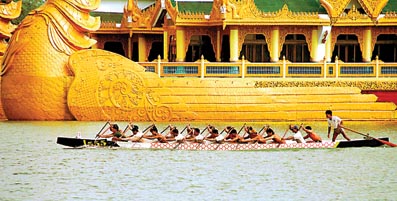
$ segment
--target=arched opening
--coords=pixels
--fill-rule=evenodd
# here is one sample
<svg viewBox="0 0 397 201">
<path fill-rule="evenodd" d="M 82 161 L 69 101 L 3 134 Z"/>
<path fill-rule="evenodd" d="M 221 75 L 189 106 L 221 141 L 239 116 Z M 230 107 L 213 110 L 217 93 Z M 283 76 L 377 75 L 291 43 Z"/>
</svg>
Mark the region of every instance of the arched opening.
<svg viewBox="0 0 397 201">
<path fill-rule="evenodd" d="M 269 62 L 270 60 L 270 55 L 265 38 L 265 36 L 261 34 L 249 34 L 245 37 L 241 52 L 240 53 L 240 60 L 244 54 L 245 59 L 251 62 Z"/>
<path fill-rule="evenodd" d="M 163 43 L 161 42 L 153 42 L 152 45 L 148 58 L 148 61 L 152 61 L 158 58 L 158 55 L 160 55 L 163 60 Z"/>
<path fill-rule="evenodd" d="M 197 36 L 192 36 L 190 42 L 188 49 L 186 53 L 186 60 L 187 62 L 191 62 L 199 60 L 201 57 L 201 55 L 203 55 L 205 59 L 212 62 L 216 61 L 215 52 L 214 52 L 210 37 L 206 35 L 195 35 Z"/>
<path fill-rule="evenodd" d="M 332 56 L 332 61 L 335 61 L 335 57 L 338 56 L 338 58 L 344 62 L 361 62 L 362 60 L 362 52 L 361 52 L 357 36 L 356 35 L 346 34 L 342 34 L 337 37 L 337 39 Z"/>
<path fill-rule="evenodd" d="M 123 48 L 123 46 L 121 42 L 106 42 L 104 45 L 104 50 L 105 50 L 116 53 L 120 55 L 125 56 L 125 52 Z"/>
<path fill-rule="evenodd" d="M 309 62 L 310 60 L 310 53 L 308 49 L 308 45 L 306 41 L 305 36 L 302 34 L 288 34 L 285 39 L 282 50 L 280 56 L 280 60 L 285 55 L 286 59 L 292 62 Z"/>
<path fill-rule="evenodd" d="M 395 34 L 382 34 L 377 37 L 377 39 L 372 55 L 372 60 L 375 60 L 376 56 L 381 60 L 385 62 L 396 62 L 397 60 L 397 35 Z"/>
</svg>

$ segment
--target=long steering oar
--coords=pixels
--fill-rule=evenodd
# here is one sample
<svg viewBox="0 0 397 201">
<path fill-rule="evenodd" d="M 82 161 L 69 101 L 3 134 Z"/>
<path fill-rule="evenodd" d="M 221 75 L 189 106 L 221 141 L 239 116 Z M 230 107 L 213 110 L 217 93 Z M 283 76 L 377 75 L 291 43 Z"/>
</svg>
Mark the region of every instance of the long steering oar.
<svg viewBox="0 0 397 201">
<path fill-rule="evenodd" d="M 340 126 L 343 128 L 352 132 L 368 137 L 382 143 L 383 144 L 387 145 L 391 147 L 396 147 L 397 145 L 393 143 L 383 140 L 370 136 L 368 135 L 370 134 L 365 134 L 354 130 L 343 126 Z"/>
</svg>

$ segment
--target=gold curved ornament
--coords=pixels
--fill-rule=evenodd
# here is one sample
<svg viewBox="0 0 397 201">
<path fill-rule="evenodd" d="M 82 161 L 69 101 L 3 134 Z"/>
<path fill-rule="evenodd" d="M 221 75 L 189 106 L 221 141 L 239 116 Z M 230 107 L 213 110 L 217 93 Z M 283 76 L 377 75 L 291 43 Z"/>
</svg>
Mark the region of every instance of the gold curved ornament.
<svg viewBox="0 0 397 201">
<path fill-rule="evenodd" d="M 77 52 L 70 57 L 69 63 L 75 74 L 75 79 L 70 87 L 68 94 L 68 105 L 70 110 L 77 120 L 91 120 L 95 119 L 100 120 L 113 119 L 131 121 L 168 121 L 172 120 L 171 109 L 161 103 L 160 98 L 149 87 L 149 82 L 154 82 L 159 85 L 163 85 L 155 74 L 145 72 L 145 68 L 120 55 L 102 50 L 97 49 L 95 50 L 86 50 Z"/>
<path fill-rule="evenodd" d="M 45 4 L 30 13 L 21 23 L 18 27 L 10 40 L 8 49 L 5 53 L 2 63 L 2 100 L 5 113 L 8 119 L 29 120 L 70 120 L 74 119 L 67 106 L 66 99 L 68 89 L 73 78 L 73 73 L 66 65 L 70 54 L 76 51 L 91 47 L 96 41 L 89 38 L 86 34 L 99 28 L 100 23 L 99 18 L 89 16 L 90 9 L 99 7 L 99 0 L 74 0 L 70 1 L 62 0 L 48 0 Z"/>
</svg>

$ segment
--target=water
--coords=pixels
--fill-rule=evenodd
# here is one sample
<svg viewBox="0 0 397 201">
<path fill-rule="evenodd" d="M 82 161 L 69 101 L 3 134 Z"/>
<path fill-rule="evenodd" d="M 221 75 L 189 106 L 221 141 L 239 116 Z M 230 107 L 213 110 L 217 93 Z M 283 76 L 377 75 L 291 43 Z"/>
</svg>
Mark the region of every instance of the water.
<svg viewBox="0 0 397 201">
<path fill-rule="evenodd" d="M 0 147 L 1 161 L 0 200 L 133 200 L 338 200 L 395 200 L 397 194 L 396 153 L 397 149 L 393 148 L 304 149 L 298 150 L 264 151 L 201 151 L 135 150 L 98 148 L 82 149 L 68 149 L 56 144 L 56 136 L 73 136 L 80 131 L 84 137 L 93 137 L 104 124 L 100 122 L 0 122 L 2 147 Z M 370 132 L 375 137 L 390 136 L 392 142 L 397 143 L 397 122 L 345 122 L 354 130 Z M 326 122 L 318 122 L 310 124 L 326 139 Z M 287 123 L 274 123 L 273 126 L 277 132 L 283 134 Z M 350 132 L 349 136 L 353 138 L 362 138 Z M 147 124 L 141 123 L 140 127 L 144 128 Z M 122 128 L 126 123 L 119 123 Z M 195 125 L 203 128 L 204 124 Z M 259 124 L 252 124 L 259 129 Z M 159 128 L 167 126 L 163 123 Z"/>
</svg>

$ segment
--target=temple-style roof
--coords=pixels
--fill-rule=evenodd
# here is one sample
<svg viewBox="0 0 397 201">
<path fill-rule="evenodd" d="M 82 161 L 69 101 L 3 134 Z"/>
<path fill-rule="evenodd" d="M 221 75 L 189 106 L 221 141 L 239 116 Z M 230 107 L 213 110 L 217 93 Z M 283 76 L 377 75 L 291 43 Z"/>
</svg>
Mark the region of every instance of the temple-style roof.
<svg viewBox="0 0 397 201">
<path fill-rule="evenodd" d="M 118 13 L 102 12 L 91 12 L 91 15 L 94 16 L 98 16 L 100 17 L 102 22 L 113 22 L 120 23 L 123 15 L 123 13 Z"/>
<path fill-rule="evenodd" d="M 397 0 L 388 0 L 388 1 L 387 5 L 383 8 L 382 13 L 391 12 L 396 12 L 397 10 Z"/>
<path fill-rule="evenodd" d="M 325 9 L 323 8 L 318 0 L 286 0 L 282 1 L 268 0 L 254 0 L 255 3 L 258 9 L 265 12 L 275 12 L 281 10 L 285 3 L 287 5 L 290 11 L 295 12 L 317 12 L 320 14 L 325 14 L 327 13 Z"/>
<path fill-rule="evenodd" d="M 178 1 L 178 11 L 181 12 L 200 13 L 206 14 L 210 14 L 211 10 L 212 10 L 213 2 L 192 1 L 184 2 L 186 1 Z M 172 5 L 173 5 L 175 8 L 176 4 L 175 0 L 171 0 Z"/>
</svg>

